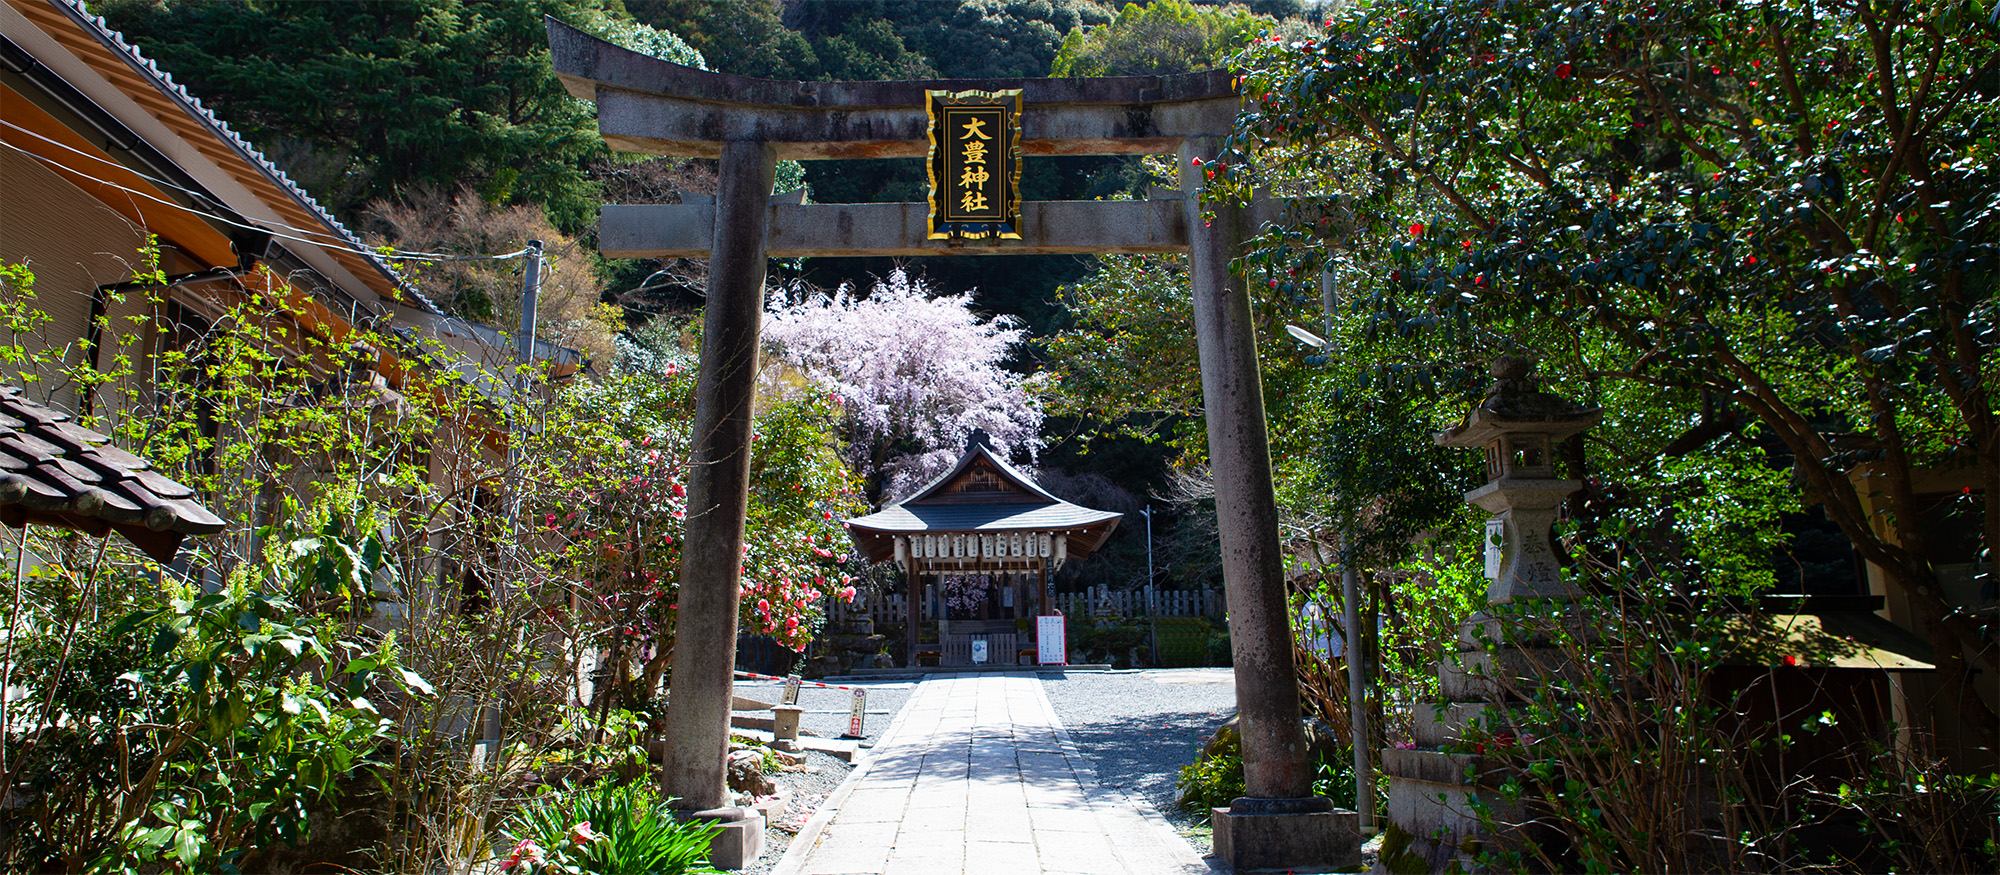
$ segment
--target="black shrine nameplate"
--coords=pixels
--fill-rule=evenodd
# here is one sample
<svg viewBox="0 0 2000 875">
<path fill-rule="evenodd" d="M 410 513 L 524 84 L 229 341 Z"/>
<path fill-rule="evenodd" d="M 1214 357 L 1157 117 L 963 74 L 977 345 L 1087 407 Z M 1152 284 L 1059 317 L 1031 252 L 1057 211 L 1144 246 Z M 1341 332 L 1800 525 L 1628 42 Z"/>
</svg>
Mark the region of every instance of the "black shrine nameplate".
<svg viewBox="0 0 2000 875">
<path fill-rule="evenodd" d="M 930 147 L 927 163 L 930 181 L 928 239 L 1021 238 L 1021 208 L 1019 190 L 1021 167 L 1020 89 L 997 91 L 926 91 Z"/>
</svg>

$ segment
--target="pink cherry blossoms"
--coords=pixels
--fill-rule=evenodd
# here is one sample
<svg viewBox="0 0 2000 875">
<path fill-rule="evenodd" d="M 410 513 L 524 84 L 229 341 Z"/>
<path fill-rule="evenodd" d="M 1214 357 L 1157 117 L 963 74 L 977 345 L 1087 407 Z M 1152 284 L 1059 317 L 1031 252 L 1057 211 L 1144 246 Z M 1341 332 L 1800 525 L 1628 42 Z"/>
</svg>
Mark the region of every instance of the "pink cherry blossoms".
<svg viewBox="0 0 2000 875">
<path fill-rule="evenodd" d="M 1002 366 L 1026 334 L 1013 317 L 983 318 L 974 312 L 971 293 L 933 296 L 923 283 L 898 269 L 863 295 L 846 285 L 831 294 L 774 294 L 763 337 L 782 348 L 784 358 L 818 390 L 837 400 L 849 441 L 848 460 L 867 478 L 881 477 L 883 498 L 903 493 L 941 474 L 955 460 L 972 430 L 984 429 L 1002 454 L 1024 451 L 1031 457 L 1039 450 L 1043 411 L 1025 388 L 1026 378 Z M 895 453 L 887 448 L 907 441 L 923 449 L 912 453 Z M 774 369 L 766 374 L 767 385 L 777 388 L 784 377 Z"/>
</svg>

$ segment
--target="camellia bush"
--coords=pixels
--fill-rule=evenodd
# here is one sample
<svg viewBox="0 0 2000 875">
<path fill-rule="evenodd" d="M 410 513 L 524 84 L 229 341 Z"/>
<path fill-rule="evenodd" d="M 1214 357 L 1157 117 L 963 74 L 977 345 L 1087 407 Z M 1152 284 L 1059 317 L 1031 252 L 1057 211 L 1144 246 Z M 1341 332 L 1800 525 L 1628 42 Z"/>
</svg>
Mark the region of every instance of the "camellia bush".
<svg viewBox="0 0 2000 875">
<path fill-rule="evenodd" d="M 32 524 L 5 539 L 13 585 L 0 657 L 8 686 L 30 692 L 0 706 L 0 786 L 22 788 L 0 812 L 0 866 L 121 871 L 173 866 L 198 872 L 318 864 L 414 872 L 490 855 L 487 830 L 538 785 L 621 776 L 644 758 L 646 714 L 657 706 L 672 645 L 693 377 L 680 341 L 627 347 L 605 377 L 563 382 L 470 361 L 397 333 L 331 329 L 291 306 L 288 290 L 268 273 L 246 273 L 240 301 L 200 315 L 169 303 L 156 266 L 142 253 L 135 290 L 107 296 L 95 365 L 75 363 L 73 338 L 56 337 L 25 266 L 0 269 L 0 361 L 34 399 L 85 411 L 78 419 L 185 485 L 227 524 L 220 534 L 187 539 L 174 566 L 164 569 L 122 541 Z M 743 626 L 801 649 L 819 629 L 827 600 L 851 596 L 839 519 L 859 506 L 834 435 L 837 409 L 822 397 L 767 402 L 758 415 Z M 538 387 L 523 404 L 488 393 L 525 375 Z M 376 367 L 393 356 L 393 386 Z"/>
<path fill-rule="evenodd" d="M 1481 382 L 1468 370 L 1498 354 L 1532 352 L 1560 391 L 1606 408 L 1608 439 L 1576 443 L 1558 455 L 1607 476 L 1586 494 L 1580 518 L 1642 520 L 1654 559 L 1685 569 L 1693 586 L 1749 590 L 1768 583 L 1779 514 L 1811 502 L 1910 599 L 1935 650 L 1946 717 L 1989 746 L 2000 723 L 1972 679 L 2000 668 L 1992 630 L 1945 598 L 1938 567 L 1948 560 L 1920 481 L 1938 474 L 1964 484 L 1962 500 L 1938 512 L 1963 520 L 1988 551 L 2000 540 L 2000 422 L 1993 399 L 2000 228 L 2000 117 L 2000 24 L 1977 2 L 1626 2 L 1535 4 L 1456 0 L 1452 2 L 1355 4 L 1333 13 L 1320 37 L 1258 43 L 1237 59 L 1248 104 L 1224 155 L 1196 167 L 1217 197 L 1247 198 L 1254 185 L 1299 198 L 1293 219 L 1260 238 L 1242 264 L 1257 286 L 1291 294 L 1324 269 L 1342 291 L 1334 317 L 1349 354 L 1378 362 L 1371 378 L 1470 393 Z"/>
</svg>

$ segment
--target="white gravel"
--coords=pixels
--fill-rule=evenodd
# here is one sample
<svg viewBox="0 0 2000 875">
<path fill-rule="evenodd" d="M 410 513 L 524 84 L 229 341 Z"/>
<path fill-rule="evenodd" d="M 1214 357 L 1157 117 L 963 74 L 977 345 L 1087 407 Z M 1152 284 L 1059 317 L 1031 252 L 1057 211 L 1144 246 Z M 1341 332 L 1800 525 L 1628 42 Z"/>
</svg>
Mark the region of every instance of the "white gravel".
<svg viewBox="0 0 2000 875">
<path fill-rule="evenodd" d="M 1203 668 L 1097 672 L 1043 672 L 1042 683 L 1059 719 L 1065 724 L 1080 752 L 1094 762 L 1101 781 L 1147 799 L 1194 843 L 1199 853 L 1208 851 L 1205 831 L 1191 831 L 1192 818 L 1177 806 L 1175 784 L 1181 768 L 1192 762 L 1201 745 L 1235 712 L 1236 702 L 1232 669 Z"/>
<path fill-rule="evenodd" d="M 765 875 L 778 863 L 799 829 L 851 771 L 854 767 L 832 755 L 815 751 L 807 751 L 805 764 L 809 770 L 804 772 L 782 772 L 771 777 L 792 792 L 790 804 L 784 815 L 766 827 L 764 852 L 755 863 L 735 871 L 747 875 Z"/>
</svg>

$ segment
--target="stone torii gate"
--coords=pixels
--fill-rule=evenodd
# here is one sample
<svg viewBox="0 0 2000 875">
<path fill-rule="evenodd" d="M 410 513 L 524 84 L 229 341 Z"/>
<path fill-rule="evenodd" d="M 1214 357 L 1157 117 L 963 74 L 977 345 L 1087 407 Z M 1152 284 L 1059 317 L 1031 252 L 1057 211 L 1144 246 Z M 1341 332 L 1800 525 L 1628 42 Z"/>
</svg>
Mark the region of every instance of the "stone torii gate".
<svg viewBox="0 0 2000 875">
<path fill-rule="evenodd" d="M 599 248 L 613 257 L 708 257 L 710 272 L 695 420 L 664 786 L 687 809 L 712 809 L 725 804 L 725 768 L 750 452 L 750 423 L 768 257 L 1187 252 L 1231 632 L 1247 795 L 1216 815 L 1216 853 L 1240 868 L 1339 866 L 1358 859 L 1354 815 L 1311 793 L 1312 772 L 1301 724 L 1255 334 L 1246 284 L 1228 268 L 1267 210 L 1216 203 L 1204 222 L 1192 159 L 1213 159 L 1241 104 L 1227 71 L 1160 77 L 948 81 L 784 82 L 699 71 L 623 49 L 549 18 L 547 24 L 555 69 L 572 95 L 596 102 L 602 136 L 617 150 L 719 160 L 714 203 L 604 207 Z M 964 91 L 1021 88 L 1021 152 L 1027 156 L 1175 154 L 1182 173 L 1177 196 L 1133 202 L 1030 202 L 1022 205 L 1019 240 L 927 240 L 926 204 L 808 204 L 773 202 L 775 161 L 922 157 L 928 152 L 926 89 Z"/>
</svg>

